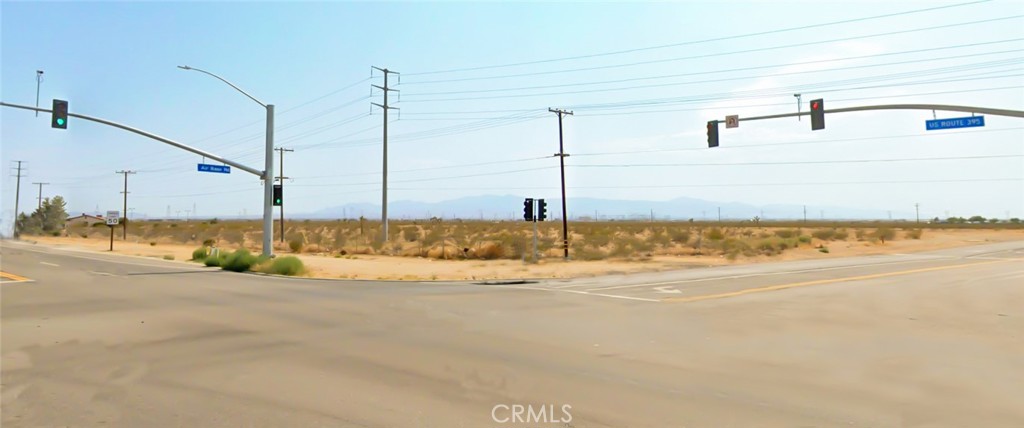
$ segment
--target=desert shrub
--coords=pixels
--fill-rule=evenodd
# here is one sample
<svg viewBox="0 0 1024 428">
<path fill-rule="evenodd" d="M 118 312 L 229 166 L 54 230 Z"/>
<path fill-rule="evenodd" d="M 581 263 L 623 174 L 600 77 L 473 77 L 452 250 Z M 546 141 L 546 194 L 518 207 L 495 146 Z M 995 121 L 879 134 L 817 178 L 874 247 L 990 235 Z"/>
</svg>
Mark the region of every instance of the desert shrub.
<svg viewBox="0 0 1024 428">
<path fill-rule="evenodd" d="M 585 245 L 573 246 L 572 258 L 576 260 L 587 261 L 603 260 L 603 259 L 607 258 L 607 254 L 603 251 L 597 248 Z"/>
<path fill-rule="evenodd" d="M 828 248 L 823 246 L 817 250 L 822 253 L 829 253 L 829 249 Z"/>
<path fill-rule="evenodd" d="M 203 242 L 203 246 L 206 247 L 211 247 L 215 245 L 216 241 L 213 239 L 205 239 Z"/>
<path fill-rule="evenodd" d="M 489 260 L 499 259 L 505 257 L 505 247 L 499 244 L 489 242 L 478 247 L 475 252 L 475 257 L 480 259 Z"/>
<path fill-rule="evenodd" d="M 800 233 L 799 229 L 783 229 L 775 231 L 775 235 L 781 238 L 787 239 L 795 237 L 799 235 Z"/>
<path fill-rule="evenodd" d="M 883 243 L 887 240 L 891 240 L 895 238 L 896 234 L 895 230 L 888 228 L 883 227 L 877 229 L 872 233 L 871 237 L 878 239 Z"/>
<path fill-rule="evenodd" d="M 834 239 L 836 235 L 836 229 L 819 229 L 812 232 L 812 236 L 815 238 L 826 241 Z"/>
<path fill-rule="evenodd" d="M 192 252 L 192 256 L 191 261 L 203 261 L 207 258 L 208 254 L 207 247 L 203 246 L 196 249 Z"/>
<path fill-rule="evenodd" d="M 304 272 L 305 269 L 302 261 L 296 257 L 292 256 L 285 256 L 274 259 L 263 271 L 270 274 L 293 276 L 298 275 Z"/>
<path fill-rule="evenodd" d="M 602 247 L 607 245 L 611 243 L 612 239 L 612 234 L 609 230 L 605 229 L 598 229 L 589 234 L 585 236 L 585 241 L 586 243 L 595 247 Z"/>
<path fill-rule="evenodd" d="M 810 243 L 811 241 L 811 236 L 806 235 L 802 235 L 798 237 L 798 241 L 801 243 Z"/>
<path fill-rule="evenodd" d="M 408 242 L 415 242 L 419 237 L 419 230 L 414 226 L 409 226 L 411 227 L 406 227 L 402 229 L 402 235 L 404 240 Z"/>
<path fill-rule="evenodd" d="M 223 259 L 223 253 L 220 255 L 210 255 L 205 258 L 203 262 L 205 266 L 212 267 L 220 267 Z"/>
<path fill-rule="evenodd" d="M 709 230 L 706 235 L 709 240 L 716 241 L 721 240 L 725 238 L 725 234 L 720 228 L 714 227 Z"/>
<path fill-rule="evenodd" d="M 723 253 L 731 260 L 735 260 L 739 255 L 750 256 L 757 254 L 752 247 L 746 242 L 742 240 L 734 238 L 726 238 L 721 244 Z"/>
<path fill-rule="evenodd" d="M 440 242 L 444 237 L 444 231 L 442 227 L 431 227 L 424 237 L 421 241 L 421 244 L 428 247 Z"/>
<path fill-rule="evenodd" d="M 670 230 L 669 234 L 672 241 L 679 244 L 685 245 L 690 241 L 690 230 L 681 228 L 679 229 Z"/>
<path fill-rule="evenodd" d="M 664 229 L 653 229 L 650 236 L 646 241 L 655 246 L 667 247 L 671 243 L 671 239 Z"/>
<path fill-rule="evenodd" d="M 904 236 L 909 239 L 919 239 L 922 237 L 923 231 L 922 229 L 913 229 L 905 231 Z"/>
<path fill-rule="evenodd" d="M 840 229 L 835 232 L 834 237 L 835 240 L 846 240 L 849 235 L 846 229 Z"/>
<path fill-rule="evenodd" d="M 293 253 L 297 253 L 301 252 L 302 249 L 304 244 L 302 240 L 300 239 L 293 239 L 289 241 L 289 248 Z"/>
<path fill-rule="evenodd" d="M 608 254 L 608 256 L 613 257 L 629 257 L 634 254 L 634 250 L 627 241 L 617 241 Z"/>
<path fill-rule="evenodd" d="M 244 242 L 244 234 L 241 230 L 235 229 L 230 229 L 223 232 L 223 239 L 227 242 L 236 245 L 242 245 Z"/>
<path fill-rule="evenodd" d="M 756 248 L 761 254 L 768 255 L 772 255 L 777 254 L 782 251 L 778 247 L 779 241 L 775 239 L 769 239 L 764 239 L 760 241 L 756 244 Z"/>
<path fill-rule="evenodd" d="M 158 244 L 155 242 L 150 242 L 149 245 L 151 246 L 155 246 Z"/>
<path fill-rule="evenodd" d="M 257 257 L 253 255 L 246 249 L 239 249 L 225 257 L 221 265 L 222 269 L 237 272 L 243 272 L 248 270 L 258 262 Z"/>
</svg>

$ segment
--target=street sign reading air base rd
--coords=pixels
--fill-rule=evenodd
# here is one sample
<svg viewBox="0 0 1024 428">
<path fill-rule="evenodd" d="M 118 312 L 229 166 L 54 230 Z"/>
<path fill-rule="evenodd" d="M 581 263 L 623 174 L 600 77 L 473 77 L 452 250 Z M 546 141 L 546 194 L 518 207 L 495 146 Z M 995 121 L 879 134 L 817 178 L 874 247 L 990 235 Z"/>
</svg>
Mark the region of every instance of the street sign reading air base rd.
<svg viewBox="0 0 1024 428">
<path fill-rule="evenodd" d="M 206 172 L 223 173 L 228 174 L 231 173 L 230 166 L 224 165 L 200 164 L 198 164 L 198 171 L 202 172 Z"/>
<path fill-rule="evenodd" d="M 928 120 L 926 122 L 926 130 L 933 130 L 950 129 L 970 127 L 978 127 L 985 126 L 984 120 L 984 116 L 971 116 L 973 117 L 968 117 L 944 119 Z"/>
</svg>

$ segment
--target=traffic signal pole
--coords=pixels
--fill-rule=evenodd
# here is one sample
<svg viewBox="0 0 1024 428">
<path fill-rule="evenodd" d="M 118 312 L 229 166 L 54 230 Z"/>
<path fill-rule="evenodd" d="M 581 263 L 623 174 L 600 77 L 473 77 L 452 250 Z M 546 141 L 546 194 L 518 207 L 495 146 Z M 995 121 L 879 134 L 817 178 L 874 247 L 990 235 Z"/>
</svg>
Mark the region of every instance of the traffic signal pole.
<svg viewBox="0 0 1024 428">
<path fill-rule="evenodd" d="M 283 186 L 284 180 L 288 178 L 283 175 L 283 168 L 284 152 L 294 152 L 294 149 L 278 148 L 276 149 L 279 153 L 279 159 L 280 165 L 278 173 L 278 182 L 279 180 L 283 195 Z M 283 196 L 279 205 L 280 221 L 280 231 L 279 238 L 280 242 L 285 242 L 285 221 L 283 209 Z"/>
<path fill-rule="evenodd" d="M 932 110 L 987 114 L 1001 116 L 1024 118 L 1024 111 L 978 107 L 954 105 L 922 104 L 892 104 L 890 105 L 876 105 L 849 107 L 843 108 L 824 110 L 824 112 L 829 114 L 861 111 L 880 110 Z M 745 121 L 762 120 L 811 115 L 811 112 L 800 112 L 796 113 L 788 113 L 772 115 L 749 117 L 740 117 L 738 121 Z"/>
<path fill-rule="evenodd" d="M 263 254 L 268 256 L 272 255 L 272 211 L 273 153 L 273 105 L 266 105 L 268 121 L 267 125 L 266 170 L 262 171 L 222 157 L 209 152 L 186 145 L 179 142 L 126 125 L 82 114 L 68 112 L 67 116 L 99 123 L 117 128 L 149 138 L 234 167 L 257 176 L 264 180 L 265 184 L 264 219 L 264 240 Z M 53 110 L 0 102 L 0 106 L 49 113 Z"/>
</svg>

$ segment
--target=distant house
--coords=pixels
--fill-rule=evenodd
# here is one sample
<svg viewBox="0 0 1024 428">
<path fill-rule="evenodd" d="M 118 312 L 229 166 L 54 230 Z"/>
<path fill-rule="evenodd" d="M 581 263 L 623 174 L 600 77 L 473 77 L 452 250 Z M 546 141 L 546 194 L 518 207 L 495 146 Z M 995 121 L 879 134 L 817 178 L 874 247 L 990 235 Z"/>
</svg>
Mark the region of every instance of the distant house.
<svg viewBox="0 0 1024 428">
<path fill-rule="evenodd" d="M 104 223 L 105 219 L 101 216 L 96 216 L 82 213 L 84 214 L 77 216 L 68 218 L 65 223 L 66 227 L 71 226 L 92 226 L 97 223 Z"/>
</svg>

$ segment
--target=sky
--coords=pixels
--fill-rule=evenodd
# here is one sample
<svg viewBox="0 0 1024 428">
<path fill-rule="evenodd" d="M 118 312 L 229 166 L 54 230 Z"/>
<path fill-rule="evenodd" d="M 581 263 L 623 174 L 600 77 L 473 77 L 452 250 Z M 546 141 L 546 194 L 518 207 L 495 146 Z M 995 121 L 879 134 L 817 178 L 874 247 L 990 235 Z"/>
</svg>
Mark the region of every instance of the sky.
<svg viewBox="0 0 1024 428">
<path fill-rule="evenodd" d="M 344 204 L 381 202 L 383 115 L 372 103 L 383 103 L 383 75 L 371 67 L 392 69 L 388 132 L 389 200 L 435 202 L 483 194 L 559 199 L 558 118 L 549 108 L 563 108 L 574 113 L 563 118 L 567 197 L 663 201 L 684 197 L 759 205 L 800 204 L 887 210 L 910 216 L 917 202 L 924 218 L 953 216 L 1024 217 L 1024 119 L 985 114 L 985 127 L 927 132 L 925 120 L 972 115 L 952 111 L 890 110 L 826 114 L 826 129 L 812 132 L 808 117 L 742 121 L 737 129 L 720 128 L 720 148 L 707 148 L 706 121 L 807 111 L 811 99 L 824 98 L 826 109 L 883 104 L 940 104 L 1024 110 L 1024 1 L 941 2 L 536 2 L 1 2 L 0 9 L 0 98 L 7 103 L 35 105 L 38 70 L 44 70 L 38 105 L 48 108 L 53 98 L 69 100 L 69 111 L 129 125 L 262 170 L 266 110 L 212 76 L 175 67 L 183 64 L 219 75 L 275 109 L 275 146 L 293 149 L 284 159 L 286 209 L 297 215 Z M 235 168 L 230 174 L 197 172 L 200 156 L 102 124 L 71 118 L 66 131 L 49 127 L 50 115 L 0 107 L 0 160 L 5 168 L 0 209 L 7 229 L 14 209 L 15 161 L 24 161 L 19 209 L 33 211 L 42 181 L 42 197 L 64 196 L 71 214 L 122 209 L 123 170 L 130 170 L 128 204 L 134 217 L 228 217 L 260 214 L 263 200 L 260 178 Z"/>
</svg>

